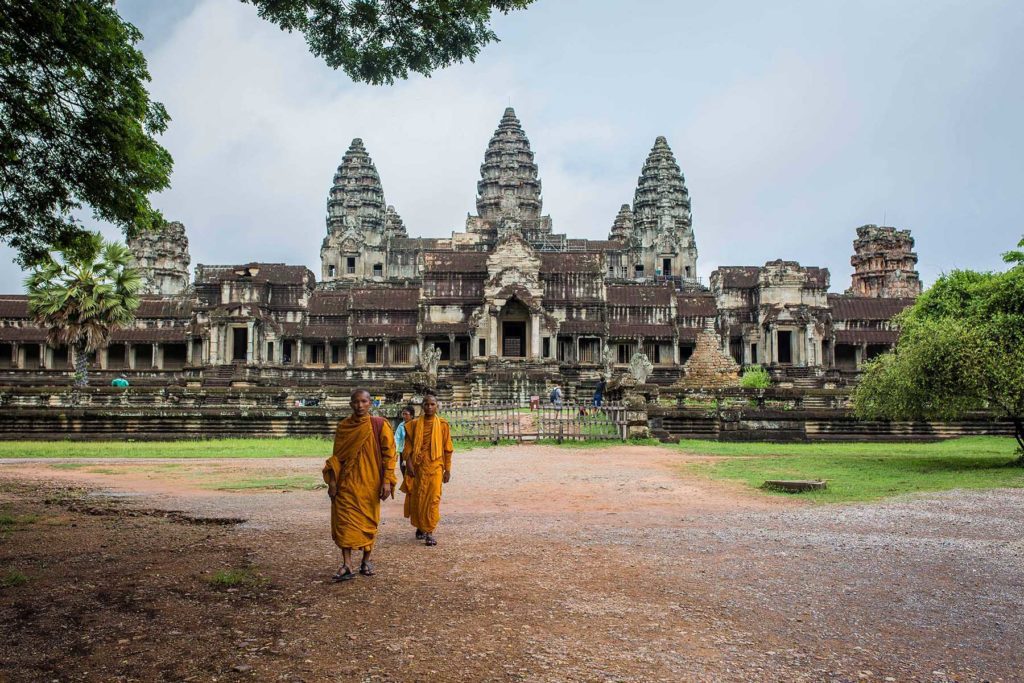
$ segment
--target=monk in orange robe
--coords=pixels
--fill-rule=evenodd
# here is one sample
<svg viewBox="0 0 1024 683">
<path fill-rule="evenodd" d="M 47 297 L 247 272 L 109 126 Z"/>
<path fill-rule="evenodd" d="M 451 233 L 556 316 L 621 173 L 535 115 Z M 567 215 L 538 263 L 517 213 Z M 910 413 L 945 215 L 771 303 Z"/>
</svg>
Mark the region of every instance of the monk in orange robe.
<svg viewBox="0 0 1024 683">
<path fill-rule="evenodd" d="M 423 415 L 406 424 L 406 439 L 402 458 L 407 462 L 405 486 L 407 490 L 404 513 L 416 530 L 416 538 L 424 540 L 426 546 L 435 546 L 437 542 L 433 535 L 440 519 L 440 505 L 442 484 L 450 482 L 453 450 L 449 424 L 437 414 L 438 404 L 435 396 L 427 395 L 423 402 Z"/>
<path fill-rule="evenodd" d="M 370 577 L 375 573 L 370 559 L 379 526 L 381 501 L 392 496 L 396 480 L 394 471 L 396 456 L 393 432 L 386 419 L 370 416 L 371 397 L 368 391 L 359 389 L 352 393 L 350 403 L 353 413 L 337 425 L 332 456 L 328 458 L 323 469 L 323 476 L 331 502 L 331 528 L 333 540 L 342 549 L 343 563 L 333 578 L 336 582 L 355 578 L 351 562 L 352 550 L 357 549 L 363 551 L 359 573 Z"/>
</svg>

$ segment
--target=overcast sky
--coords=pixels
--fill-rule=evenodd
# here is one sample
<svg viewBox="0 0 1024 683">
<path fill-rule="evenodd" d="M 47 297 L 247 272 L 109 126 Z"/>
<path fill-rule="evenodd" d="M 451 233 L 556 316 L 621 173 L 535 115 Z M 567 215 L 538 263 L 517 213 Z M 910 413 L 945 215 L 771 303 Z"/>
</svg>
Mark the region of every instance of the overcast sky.
<svg viewBox="0 0 1024 683">
<path fill-rule="evenodd" d="M 189 234 L 193 265 L 266 261 L 308 265 L 318 275 L 327 195 L 334 171 L 353 137 L 362 137 L 381 175 L 386 201 L 395 206 L 413 236 L 442 236 L 464 228 L 466 213 L 475 210 L 475 186 L 485 147 L 506 106 L 513 104 L 533 147 L 543 183 L 544 211 L 552 216 L 556 230 L 577 237 L 605 238 L 620 205 L 631 201 L 639 172 L 656 135 L 666 135 L 685 176 L 691 196 L 701 276 L 721 265 L 758 265 L 777 257 L 830 268 L 833 291 L 848 288 L 854 228 L 868 222 L 912 229 L 925 283 L 953 268 L 1000 269 L 999 253 L 1012 247 L 1022 235 L 1024 171 L 1024 1 L 932 0 L 721 2 L 678 0 L 540 0 L 528 10 L 494 19 L 501 42 L 486 47 L 478 61 L 385 88 L 356 84 L 308 54 L 302 36 L 285 34 L 237 0 L 119 0 L 117 8 L 144 32 L 153 98 L 165 104 L 173 119 L 162 142 L 175 158 L 172 188 L 152 199 L 169 219 L 183 221 Z M 0 247 L 0 292 L 21 292 L 22 274 Z"/>
</svg>

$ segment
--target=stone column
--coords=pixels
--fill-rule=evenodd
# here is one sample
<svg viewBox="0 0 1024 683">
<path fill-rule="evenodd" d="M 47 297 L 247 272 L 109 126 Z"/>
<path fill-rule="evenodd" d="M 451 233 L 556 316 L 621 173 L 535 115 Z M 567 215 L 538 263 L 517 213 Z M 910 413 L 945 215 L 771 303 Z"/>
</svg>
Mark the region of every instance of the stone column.
<svg viewBox="0 0 1024 683">
<path fill-rule="evenodd" d="M 454 365 L 457 359 L 457 350 L 455 340 L 455 334 L 450 332 L 448 336 L 449 340 L 450 358 L 449 365 Z"/>
<path fill-rule="evenodd" d="M 540 339 L 540 331 L 542 314 L 538 313 L 531 314 L 531 342 L 530 357 L 535 358 L 540 358 L 542 349 Z"/>
<path fill-rule="evenodd" d="M 156 369 L 163 369 L 162 354 L 162 348 L 160 343 L 152 343 L 151 358 L 151 366 Z"/>
<path fill-rule="evenodd" d="M 677 335 L 673 337 L 672 341 L 673 347 L 673 363 L 676 367 L 680 365 L 680 355 L 679 351 L 680 341 Z"/>
<path fill-rule="evenodd" d="M 571 335 L 572 343 L 572 355 L 571 362 L 574 364 L 578 364 L 580 355 L 579 348 L 579 335 Z"/>
<path fill-rule="evenodd" d="M 351 368 L 354 364 L 354 355 L 355 341 L 353 337 L 349 336 L 347 339 L 346 354 L 346 363 L 347 367 Z"/>
<path fill-rule="evenodd" d="M 296 356 L 297 360 L 296 365 L 300 366 L 300 367 L 305 365 L 305 361 L 303 355 L 303 341 L 301 338 L 297 338 L 295 342 L 296 346 Z"/>
<path fill-rule="evenodd" d="M 382 351 L 383 355 L 382 362 L 383 367 L 390 367 L 390 341 L 389 337 L 384 337 L 383 344 L 383 349 Z"/>
<path fill-rule="evenodd" d="M 499 349 L 498 320 L 497 314 L 492 312 L 490 316 L 490 332 L 488 342 L 488 356 L 499 356 Z"/>
<path fill-rule="evenodd" d="M 247 324 L 247 341 L 246 360 L 248 364 L 254 363 L 256 360 L 256 346 L 255 323 L 251 321 Z"/>
<path fill-rule="evenodd" d="M 125 363 L 128 369 L 135 370 L 135 360 L 134 345 L 126 342 L 125 345 Z"/>
<path fill-rule="evenodd" d="M 23 367 L 22 352 L 20 342 L 13 342 L 11 354 L 12 362 L 12 367 L 16 369 L 20 369 Z"/>
</svg>

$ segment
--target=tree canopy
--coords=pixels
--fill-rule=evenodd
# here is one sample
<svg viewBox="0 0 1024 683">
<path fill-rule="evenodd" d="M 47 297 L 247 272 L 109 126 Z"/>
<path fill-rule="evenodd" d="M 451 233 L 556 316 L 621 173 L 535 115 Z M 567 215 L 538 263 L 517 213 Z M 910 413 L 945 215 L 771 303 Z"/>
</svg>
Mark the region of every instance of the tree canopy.
<svg viewBox="0 0 1024 683">
<path fill-rule="evenodd" d="M 990 273 L 960 270 L 944 275 L 909 308 L 896 318 L 901 333 L 895 349 L 870 362 L 854 394 L 854 405 L 859 416 L 870 419 L 955 419 L 968 411 L 982 409 L 991 410 L 1013 421 L 1021 456 L 1017 462 L 1024 465 L 1024 252 L 1016 250 L 1004 253 L 1004 259 L 1011 267 L 1005 272 Z"/>
<path fill-rule="evenodd" d="M 169 187 L 172 158 L 154 137 L 166 130 L 170 118 L 164 106 L 151 100 L 145 85 L 150 79 L 145 58 L 136 46 L 143 35 L 118 15 L 113 0 L 20 0 L 6 3 L 0 15 L 0 240 L 13 246 L 23 267 L 44 258 L 49 249 L 65 249 L 88 234 L 79 217 L 83 211 L 118 227 L 129 237 L 163 224 L 163 216 L 150 204 L 149 195 Z M 465 59 L 474 60 L 483 46 L 498 39 L 488 25 L 493 11 L 506 13 L 527 7 L 534 0 L 242 0 L 256 6 L 259 15 L 286 30 L 304 33 L 311 52 L 357 81 L 379 85 L 408 77 L 411 72 L 425 75 Z"/>
<path fill-rule="evenodd" d="M 131 323 L 140 304 L 138 294 L 141 284 L 140 274 L 130 265 L 131 255 L 125 246 L 116 242 L 105 242 L 99 233 L 87 233 L 86 237 L 60 254 L 50 254 L 34 266 L 25 283 L 28 293 L 29 311 L 35 322 L 48 330 L 48 343 L 52 346 L 69 345 L 74 351 L 76 385 L 87 385 L 87 355 L 108 344 L 112 330 Z"/>
<path fill-rule="evenodd" d="M 150 100 L 145 84 L 149 79 L 145 57 L 134 45 L 143 38 L 137 29 L 121 19 L 110 0 L 24 0 L 6 4 L 0 15 L 0 239 L 16 249 L 23 266 L 43 258 L 48 249 L 64 249 L 87 234 L 74 212 L 87 207 L 95 218 L 118 226 L 129 236 L 162 224 L 162 215 L 151 206 L 148 195 L 168 187 L 173 159 L 152 137 L 164 131 L 170 118 L 162 105 Z"/>
<path fill-rule="evenodd" d="M 505 13 L 525 8 L 535 0 L 242 0 L 257 7 L 260 16 L 287 31 L 298 31 L 304 34 L 311 52 L 335 69 L 341 69 L 355 81 L 379 85 L 407 78 L 411 72 L 429 76 L 434 71 L 468 59 L 473 62 L 482 47 L 499 39 L 488 25 L 493 11 Z"/>
</svg>

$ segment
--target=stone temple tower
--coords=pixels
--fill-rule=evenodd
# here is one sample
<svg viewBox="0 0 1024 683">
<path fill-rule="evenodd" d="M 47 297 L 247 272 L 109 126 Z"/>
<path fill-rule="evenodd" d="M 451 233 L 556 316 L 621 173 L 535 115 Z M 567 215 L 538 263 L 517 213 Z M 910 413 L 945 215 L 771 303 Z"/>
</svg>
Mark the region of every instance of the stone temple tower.
<svg viewBox="0 0 1024 683">
<path fill-rule="evenodd" d="M 183 223 L 172 222 L 165 225 L 164 229 L 145 232 L 133 239 L 128 240 L 127 244 L 132 254 L 132 265 L 141 272 L 143 283 L 140 294 L 171 296 L 180 294 L 188 288 L 190 257 L 188 250 L 188 241 Z"/>
<path fill-rule="evenodd" d="M 489 141 L 481 168 L 481 179 L 477 182 L 476 215 L 467 218 L 467 234 L 476 235 L 479 241 L 493 246 L 503 228 L 512 224 L 521 231 L 527 240 L 539 248 L 551 234 L 551 217 L 542 216 L 541 182 L 529 141 L 513 108 L 509 107 L 505 111 L 497 129 Z"/>
<path fill-rule="evenodd" d="M 909 230 L 898 230 L 893 227 L 886 227 L 869 224 L 857 228 L 857 237 L 854 241 L 854 254 L 851 258 L 851 264 L 854 268 L 851 287 L 847 293 L 859 296 L 889 298 L 912 298 L 921 294 L 922 286 L 916 266 L 918 258 L 913 250 L 914 242 Z"/>
<path fill-rule="evenodd" d="M 387 207 L 379 175 L 360 138 L 354 138 L 334 176 L 327 204 L 327 234 L 321 246 L 322 281 L 343 280 L 361 280 L 386 276 L 386 249 L 388 236 L 406 236 L 405 228 L 394 207 Z"/>
<path fill-rule="evenodd" d="M 611 239 L 626 243 L 632 263 L 626 266 L 631 277 L 669 276 L 692 280 L 696 278 L 697 252 L 692 226 L 691 205 L 684 177 L 664 136 L 658 136 L 643 166 L 634 197 L 631 216 L 623 215 L 628 207 L 624 205 L 616 218 L 610 235 Z M 626 227 L 631 219 L 631 230 Z"/>
</svg>

